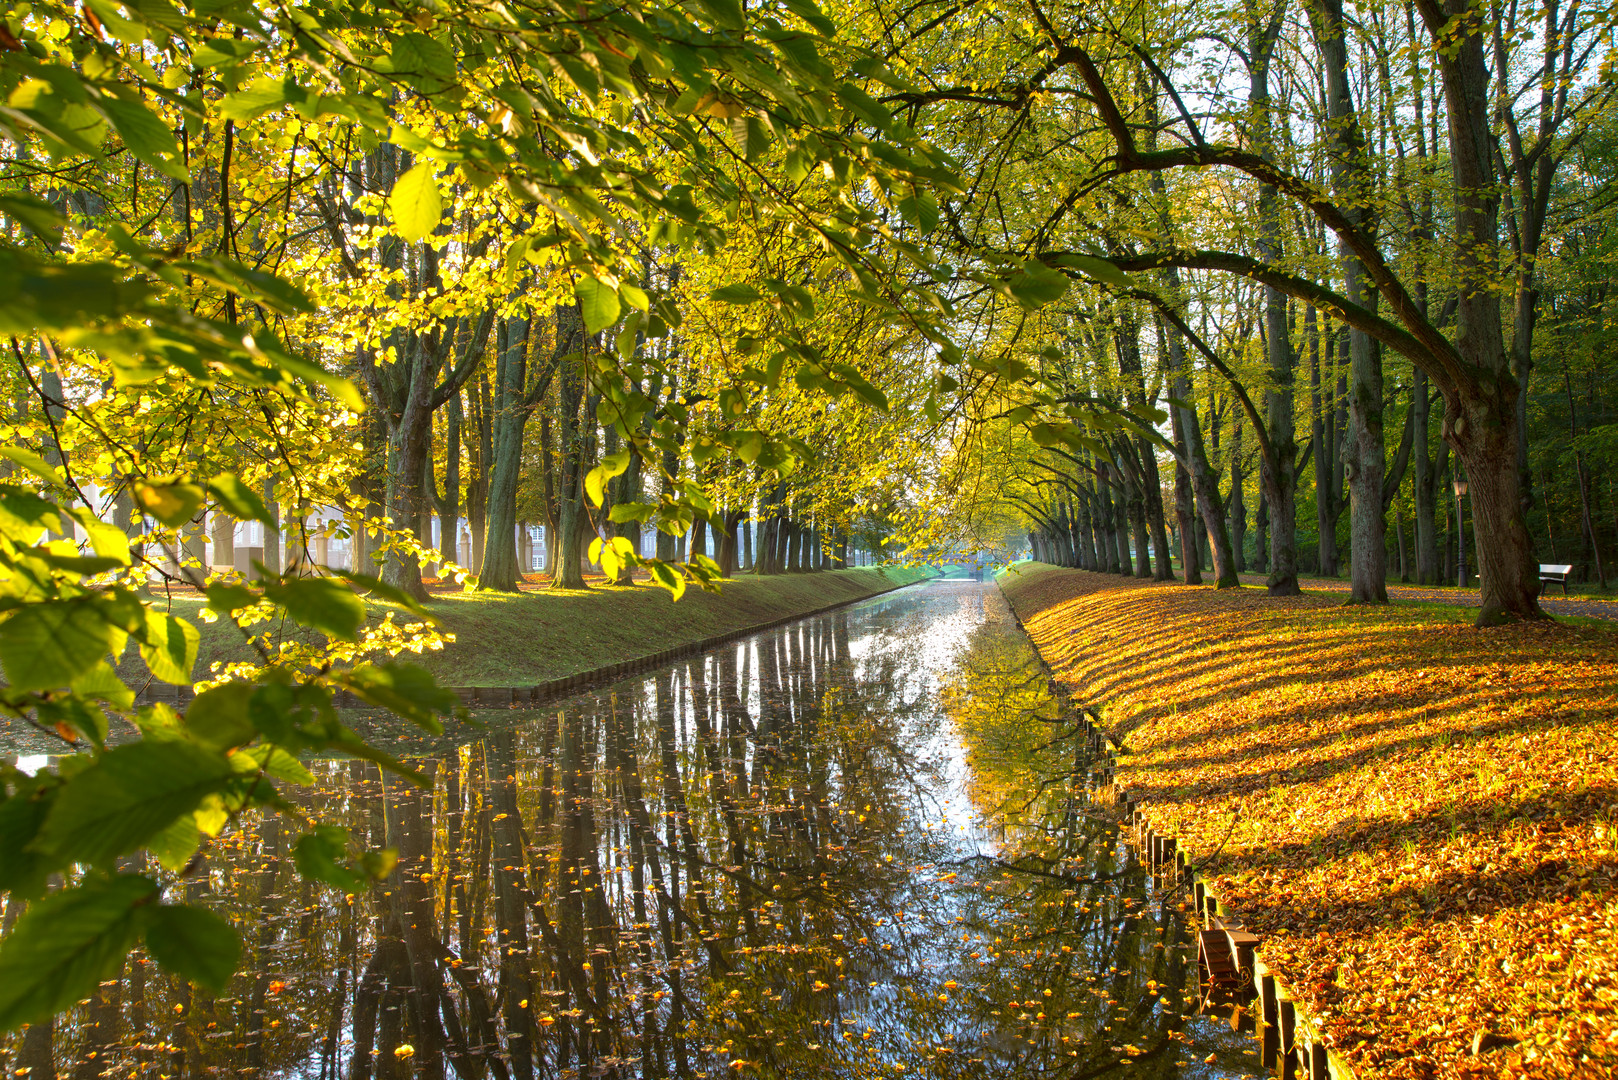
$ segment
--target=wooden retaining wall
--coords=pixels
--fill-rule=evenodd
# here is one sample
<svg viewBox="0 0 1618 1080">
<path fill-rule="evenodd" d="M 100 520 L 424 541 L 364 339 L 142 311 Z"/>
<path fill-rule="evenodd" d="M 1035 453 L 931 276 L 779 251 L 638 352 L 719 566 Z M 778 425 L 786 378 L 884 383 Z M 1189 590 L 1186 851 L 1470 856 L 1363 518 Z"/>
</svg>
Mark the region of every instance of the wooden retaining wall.
<svg viewBox="0 0 1618 1080">
<path fill-rule="evenodd" d="M 1262 959 L 1262 939 L 1249 931 L 1241 915 L 1217 898 L 1212 886 L 1181 846 L 1178 837 L 1158 833 L 1150 823 L 1137 795 L 1117 783 L 1117 746 L 1093 708 L 1081 707 L 1081 723 L 1092 748 L 1098 796 L 1112 801 L 1120 810 L 1133 849 L 1154 874 L 1183 889 L 1195 912 L 1199 931 L 1199 985 L 1210 978 L 1208 946 L 1230 964 L 1229 996 L 1235 1001 L 1229 1017 L 1234 1030 L 1252 1030 L 1258 1042 L 1261 1065 L 1282 1080 L 1356 1080 L 1354 1072 L 1324 1040 L 1321 1028 Z M 1036 647 L 1034 652 L 1048 680 L 1054 684 L 1054 672 Z M 1010 599 L 1005 601 L 1019 627 L 1028 632 Z"/>
<path fill-rule="evenodd" d="M 923 577 L 912 581 L 895 583 L 874 592 L 689 642 L 640 657 L 579 672 L 534 685 L 498 687 L 451 687 L 463 704 L 479 708 L 522 708 L 539 706 L 580 693 L 592 686 L 613 682 L 637 673 L 652 670 L 788 623 L 861 602 L 931 578 Z M 137 703 L 161 702 L 182 705 L 196 697 L 193 687 L 160 683 L 153 680 L 137 693 Z M 338 708 L 374 708 L 348 691 L 339 691 L 333 698 Z"/>
</svg>

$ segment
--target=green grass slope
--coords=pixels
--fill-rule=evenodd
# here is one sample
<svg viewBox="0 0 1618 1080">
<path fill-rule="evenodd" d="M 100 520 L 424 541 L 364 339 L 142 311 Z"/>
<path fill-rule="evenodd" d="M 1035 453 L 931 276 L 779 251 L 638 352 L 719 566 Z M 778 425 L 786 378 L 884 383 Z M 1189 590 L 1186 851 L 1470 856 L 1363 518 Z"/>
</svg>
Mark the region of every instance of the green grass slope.
<svg viewBox="0 0 1618 1080">
<path fill-rule="evenodd" d="M 459 686 L 524 686 L 639 657 L 703 639 L 857 600 L 935 575 L 933 570 L 887 567 L 759 577 L 744 575 L 726 582 L 718 596 L 691 588 L 676 603 L 665 590 L 647 585 L 566 590 L 548 589 L 518 594 L 448 593 L 434 595 L 425 606 L 455 640 L 439 652 L 423 653 L 418 659 L 445 684 Z M 173 613 L 194 623 L 202 633 L 196 676 L 205 678 L 217 664 L 247 660 L 250 655 L 237 630 L 224 621 L 202 622 L 200 596 L 189 593 L 172 597 Z M 132 649 L 122 665 L 127 678 L 145 674 Z"/>
</svg>

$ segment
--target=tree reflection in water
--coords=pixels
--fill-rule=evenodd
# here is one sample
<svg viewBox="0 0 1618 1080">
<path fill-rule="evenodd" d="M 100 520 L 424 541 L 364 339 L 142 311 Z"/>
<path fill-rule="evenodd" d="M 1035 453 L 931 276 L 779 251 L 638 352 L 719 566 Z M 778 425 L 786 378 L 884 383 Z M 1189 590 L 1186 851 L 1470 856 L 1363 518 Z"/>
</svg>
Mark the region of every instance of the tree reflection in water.
<svg viewBox="0 0 1618 1080">
<path fill-rule="evenodd" d="M 344 896 L 303 883 L 293 866 L 292 839 L 275 820 L 259 820 L 209 847 L 209 873 L 191 885 L 191 899 L 229 911 L 244 931 L 244 968 L 227 996 L 195 992 L 139 959 L 71 1014 L 7 1042 L 5 1067 L 29 1076 L 190 1078 L 264 1073 L 334 1080 L 532 1080 L 536 1077 L 911 1076 L 962 1077 L 1225 1076 L 1246 1074 L 1244 1040 L 1181 1011 L 1196 981 L 1184 926 L 1122 845 L 1113 818 L 1088 800 L 1088 751 L 991 584 L 940 582 L 792 625 L 537 713 L 490 713 L 485 729 L 392 747 L 436 780 L 430 792 L 388 778 L 361 761 L 311 762 L 318 784 L 298 794 L 365 840 L 398 849 L 396 872 L 364 894 Z"/>
</svg>

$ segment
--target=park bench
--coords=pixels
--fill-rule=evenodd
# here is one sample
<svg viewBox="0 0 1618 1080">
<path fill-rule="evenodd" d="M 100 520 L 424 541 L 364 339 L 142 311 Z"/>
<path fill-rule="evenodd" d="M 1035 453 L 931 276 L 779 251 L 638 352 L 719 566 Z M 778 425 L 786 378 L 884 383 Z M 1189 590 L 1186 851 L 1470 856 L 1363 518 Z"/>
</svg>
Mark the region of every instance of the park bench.
<svg viewBox="0 0 1618 1080">
<path fill-rule="evenodd" d="M 1540 564 L 1539 573 L 1541 583 L 1549 582 L 1561 584 L 1566 595 L 1568 578 L 1573 569 L 1573 565 L 1552 565 Z"/>
</svg>

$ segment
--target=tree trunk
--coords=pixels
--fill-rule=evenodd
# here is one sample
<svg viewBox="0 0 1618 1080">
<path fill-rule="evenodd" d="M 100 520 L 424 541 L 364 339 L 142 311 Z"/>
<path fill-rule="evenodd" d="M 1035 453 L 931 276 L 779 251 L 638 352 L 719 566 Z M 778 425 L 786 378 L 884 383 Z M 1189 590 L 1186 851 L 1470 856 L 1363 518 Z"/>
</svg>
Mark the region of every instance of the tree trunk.
<svg viewBox="0 0 1618 1080">
<path fill-rule="evenodd" d="M 467 512 L 472 549 L 470 569 L 475 573 L 481 573 L 487 538 L 487 509 L 491 462 L 493 454 L 492 407 L 488 375 L 486 369 L 479 374 L 475 392 L 469 390 L 468 397 L 474 404 L 476 452 L 473 458 L 473 476 L 468 485 L 468 499 Z"/>
<path fill-rule="evenodd" d="M 1323 333 L 1318 329 L 1316 312 L 1312 304 L 1305 311 L 1305 337 L 1309 347 L 1312 413 L 1311 434 L 1315 451 L 1315 474 L 1317 529 L 1317 550 L 1316 573 L 1324 577 L 1335 577 L 1338 573 L 1338 553 L 1335 534 L 1338 509 L 1337 455 L 1339 447 L 1335 421 L 1335 407 L 1329 395 L 1331 369 L 1335 355 L 1336 336 L 1329 328 Z M 1324 342 L 1325 359 L 1322 364 L 1322 338 Z"/>
<path fill-rule="evenodd" d="M 1243 487 L 1244 481 L 1241 458 L 1243 426 L 1242 415 L 1238 410 L 1233 427 L 1230 460 L 1231 483 L 1230 512 L 1232 522 L 1233 560 L 1234 569 L 1239 573 L 1247 570 L 1245 549 L 1247 524 Z"/>
<path fill-rule="evenodd" d="M 263 525 L 264 550 L 263 563 L 267 572 L 272 576 L 281 574 L 282 568 L 282 554 L 279 506 L 275 498 L 276 482 L 273 476 L 264 481 L 262 496 L 269 514 L 270 521 Z"/>
<path fill-rule="evenodd" d="M 1413 377 L 1411 406 L 1414 426 L 1412 444 L 1414 475 L 1414 542 L 1417 585 L 1435 586 L 1441 583 L 1437 529 L 1436 494 L 1437 467 L 1432 455 L 1430 432 L 1430 392 L 1426 374 L 1417 367 Z"/>
<path fill-rule="evenodd" d="M 434 500 L 440 523 L 440 564 L 460 564 L 460 555 L 458 550 L 461 488 L 461 430 L 463 415 L 461 395 L 458 390 L 445 404 L 445 461 L 442 497 L 434 492 Z"/>
<path fill-rule="evenodd" d="M 492 450 L 487 502 L 486 545 L 479 582 L 480 590 L 517 592 L 521 579 L 516 540 L 517 499 L 526 424 L 543 393 L 555 360 L 535 387 L 529 388 L 529 353 L 531 322 L 519 314 L 502 320 L 497 336 L 494 398 L 491 418 Z M 556 357 L 574 349 L 578 333 L 578 305 L 562 305 L 555 310 Z"/>
<path fill-rule="evenodd" d="M 1445 94 L 1450 132 L 1451 168 L 1455 183 L 1455 228 L 1457 244 L 1456 351 L 1473 369 L 1445 393 L 1444 435 L 1466 466 L 1477 532 L 1482 601 L 1477 626 L 1504 623 L 1509 617 L 1542 618 L 1538 569 L 1523 511 L 1520 479 L 1517 467 L 1517 385 L 1505 353 L 1498 292 L 1498 198 L 1492 154 L 1490 73 L 1484 59 L 1481 24 L 1468 23 L 1452 46 L 1436 54 Z M 1430 33 L 1438 37 L 1470 9 L 1464 0 L 1428 0 L 1420 7 Z"/>
<path fill-rule="evenodd" d="M 1218 490 L 1217 478 L 1209 462 L 1203 440 L 1200 420 L 1190 400 L 1190 368 L 1183 341 L 1176 330 L 1169 328 L 1166 332 L 1171 383 L 1176 404 L 1171 407 L 1178 416 L 1186 447 L 1187 465 L 1195 500 L 1210 545 L 1216 589 L 1236 587 L 1240 584 L 1236 574 L 1223 503 Z M 1178 285 L 1178 274 L 1172 280 Z"/>
<path fill-rule="evenodd" d="M 587 587 L 584 577 L 581 538 L 582 499 L 583 440 L 579 431 L 579 414 L 583 399 L 583 381 L 582 360 L 575 358 L 563 365 L 560 375 L 560 412 L 558 428 L 558 455 L 560 463 L 557 566 L 553 580 L 556 586 L 565 589 L 583 589 Z"/>
</svg>

